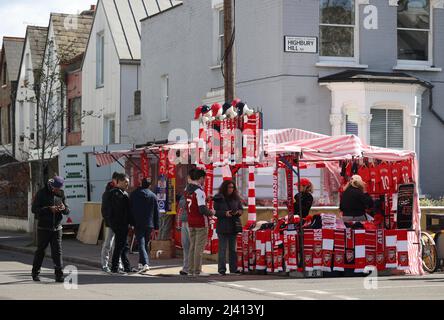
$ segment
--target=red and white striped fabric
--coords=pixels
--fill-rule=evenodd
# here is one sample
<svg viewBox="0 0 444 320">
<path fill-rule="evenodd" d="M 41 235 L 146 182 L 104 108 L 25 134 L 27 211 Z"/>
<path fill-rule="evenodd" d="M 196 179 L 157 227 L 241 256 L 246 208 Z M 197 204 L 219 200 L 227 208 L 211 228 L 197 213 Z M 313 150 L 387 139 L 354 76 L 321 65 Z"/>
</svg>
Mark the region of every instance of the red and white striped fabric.
<svg viewBox="0 0 444 320">
<path fill-rule="evenodd" d="M 255 183 L 255 167 L 253 166 L 249 166 L 248 168 L 249 172 L 248 181 L 248 218 L 247 227 L 256 222 L 256 204 Z"/>
<path fill-rule="evenodd" d="M 254 271 L 256 268 L 256 234 L 254 231 L 250 230 L 249 231 L 249 245 L 248 249 L 249 261 L 249 269 L 250 271 Z"/>
<path fill-rule="evenodd" d="M 268 273 L 272 273 L 274 269 L 273 268 L 273 256 L 272 237 L 272 230 L 264 230 L 265 235 L 266 239 L 265 244 L 265 250 L 266 266 L 266 270 Z"/>
<path fill-rule="evenodd" d="M 308 271 L 313 271 L 313 257 L 314 237 L 314 230 L 312 229 L 306 229 L 305 228 L 303 237 L 304 241 L 304 260 L 305 270 Z"/>
<path fill-rule="evenodd" d="M 408 242 L 409 264 L 409 270 L 405 272 L 411 275 L 423 275 L 424 271 L 422 267 L 422 261 L 420 253 L 420 242 L 418 236 L 418 234 L 414 231 L 409 231 L 408 234 Z"/>
<path fill-rule="evenodd" d="M 228 180 L 232 180 L 233 178 L 232 179 L 232 174 L 231 170 L 229 166 L 226 166 L 222 167 L 222 173 L 223 179 L 224 181 Z"/>
<path fill-rule="evenodd" d="M 345 230 L 335 230 L 334 252 L 334 266 L 333 270 L 336 271 L 344 271 L 344 266 L 345 244 Z"/>
<path fill-rule="evenodd" d="M 114 152 L 110 153 L 95 153 L 96 163 L 98 167 L 110 165 L 116 162 L 116 160 L 118 160 L 125 155 L 125 153 Z"/>
<path fill-rule="evenodd" d="M 249 270 L 249 230 L 244 230 L 242 233 L 242 241 L 243 261 L 243 270 L 244 272 L 248 272 Z"/>
<path fill-rule="evenodd" d="M 408 230 L 397 230 L 397 244 L 398 266 L 398 270 L 409 270 L 409 264 L 408 243 Z"/>
<path fill-rule="evenodd" d="M 236 245 L 237 261 L 237 271 L 243 272 L 243 236 L 242 234 L 238 234 L 236 238 L 236 242 L 237 246 Z"/>
<path fill-rule="evenodd" d="M 331 229 L 322 229 L 322 270 L 326 272 L 331 272 L 333 251 L 334 249 L 335 230 Z"/>
<path fill-rule="evenodd" d="M 385 252 L 386 268 L 388 269 L 393 268 L 397 268 L 397 230 L 385 230 Z"/>
<path fill-rule="evenodd" d="M 314 237 L 313 246 L 313 269 L 316 270 L 322 270 L 322 248 L 323 244 L 322 233 L 322 229 L 314 229 L 313 232 Z"/>
<path fill-rule="evenodd" d="M 365 271 L 366 261 L 366 252 L 365 248 L 366 236 L 366 231 L 364 230 L 355 230 L 354 232 L 355 250 L 355 273 L 362 273 Z"/>
</svg>

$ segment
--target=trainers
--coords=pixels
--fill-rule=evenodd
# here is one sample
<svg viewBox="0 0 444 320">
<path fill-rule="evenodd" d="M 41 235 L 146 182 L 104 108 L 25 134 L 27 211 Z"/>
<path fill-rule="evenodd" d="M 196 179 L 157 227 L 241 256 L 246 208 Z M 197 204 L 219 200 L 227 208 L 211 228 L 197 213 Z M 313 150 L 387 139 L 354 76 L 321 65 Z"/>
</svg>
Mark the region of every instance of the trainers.
<svg viewBox="0 0 444 320">
<path fill-rule="evenodd" d="M 197 276 L 202 277 L 209 277 L 210 275 L 210 274 L 203 272 L 199 272 L 201 273 L 197 274 Z"/>
<path fill-rule="evenodd" d="M 140 271 L 141 273 L 148 272 L 150 269 L 149 265 L 144 265 Z"/>
<path fill-rule="evenodd" d="M 65 279 L 63 275 L 59 275 L 55 277 L 55 281 L 59 283 L 63 283 Z"/>
<path fill-rule="evenodd" d="M 106 273 L 110 273 L 111 271 L 111 270 L 108 266 L 104 266 L 103 268 L 102 266 L 102 271 Z"/>
<path fill-rule="evenodd" d="M 241 272 L 237 271 L 233 273 L 230 272 L 230 275 L 236 276 L 240 276 L 241 274 Z"/>
<path fill-rule="evenodd" d="M 139 263 L 138 266 L 138 271 L 142 271 L 144 266 L 142 265 L 144 264 Z"/>
<path fill-rule="evenodd" d="M 182 270 L 178 273 L 183 276 L 187 276 L 188 274 L 188 272 L 186 272 Z"/>
<path fill-rule="evenodd" d="M 119 269 L 120 270 L 115 271 L 111 271 L 111 274 L 114 275 L 128 275 L 128 273 L 126 273 L 126 272 Z"/>
<path fill-rule="evenodd" d="M 224 272 L 219 272 L 218 274 L 221 276 L 226 276 L 226 273 Z"/>
<path fill-rule="evenodd" d="M 38 282 L 40 282 L 41 281 L 39 275 L 32 275 L 32 277 L 33 281 Z"/>
</svg>

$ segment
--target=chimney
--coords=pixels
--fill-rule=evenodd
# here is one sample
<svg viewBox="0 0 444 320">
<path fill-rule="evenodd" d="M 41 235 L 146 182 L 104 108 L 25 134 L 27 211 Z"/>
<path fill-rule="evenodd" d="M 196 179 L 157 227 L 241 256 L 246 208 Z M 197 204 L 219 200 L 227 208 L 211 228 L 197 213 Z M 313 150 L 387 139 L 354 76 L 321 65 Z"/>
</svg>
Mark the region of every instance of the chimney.
<svg viewBox="0 0 444 320">
<path fill-rule="evenodd" d="M 89 10 L 84 11 L 79 15 L 86 16 L 94 16 L 94 14 L 96 10 L 96 5 L 91 5 Z"/>
</svg>

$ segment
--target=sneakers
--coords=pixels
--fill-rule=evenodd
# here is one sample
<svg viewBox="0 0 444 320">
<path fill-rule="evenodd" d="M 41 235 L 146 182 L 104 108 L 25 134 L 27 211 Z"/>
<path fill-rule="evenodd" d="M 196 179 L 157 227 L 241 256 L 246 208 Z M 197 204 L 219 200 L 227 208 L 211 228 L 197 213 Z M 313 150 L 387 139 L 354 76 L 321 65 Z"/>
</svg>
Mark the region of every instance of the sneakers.
<svg viewBox="0 0 444 320">
<path fill-rule="evenodd" d="M 143 267 L 140 263 L 139 266 L 139 273 L 144 273 L 149 271 L 150 269 L 149 265 L 143 265 Z"/>
<path fill-rule="evenodd" d="M 65 279 L 63 275 L 56 275 L 55 280 L 55 281 L 59 283 L 63 283 Z"/>
<path fill-rule="evenodd" d="M 241 274 L 241 272 L 239 271 L 237 271 L 233 273 L 230 272 L 230 275 L 236 276 L 240 276 Z"/>
<path fill-rule="evenodd" d="M 115 271 L 111 271 L 111 274 L 114 275 L 128 275 L 128 273 L 119 269 L 120 270 Z"/>
<path fill-rule="evenodd" d="M 41 281 L 39 275 L 37 274 L 33 274 L 32 277 L 33 281 L 38 282 L 40 282 Z"/>
<path fill-rule="evenodd" d="M 104 266 L 103 268 L 102 266 L 102 271 L 106 273 L 110 273 L 111 271 L 111 270 L 108 266 Z"/>
<path fill-rule="evenodd" d="M 182 270 L 178 273 L 183 276 L 187 276 L 188 274 L 188 272 L 186 272 Z"/>
<path fill-rule="evenodd" d="M 222 276 L 226 276 L 226 272 L 219 272 L 219 275 Z"/>
</svg>

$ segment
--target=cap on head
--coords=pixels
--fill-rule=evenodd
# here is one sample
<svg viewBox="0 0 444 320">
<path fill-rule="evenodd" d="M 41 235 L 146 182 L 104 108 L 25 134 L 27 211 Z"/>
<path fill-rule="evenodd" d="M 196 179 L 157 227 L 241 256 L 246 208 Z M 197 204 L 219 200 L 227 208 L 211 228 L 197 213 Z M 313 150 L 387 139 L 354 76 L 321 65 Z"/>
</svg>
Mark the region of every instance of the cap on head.
<svg viewBox="0 0 444 320">
<path fill-rule="evenodd" d="M 55 176 L 54 178 L 50 180 L 50 185 L 54 188 L 58 189 L 63 187 L 64 183 L 64 179 L 63 178 L 59 176 Z"/>
<path fill-rule="evenodd" d="M 301 186 L 308 186 L 312 183 L 311 182 L 309 179 L 305 178 L 301 178 L 300 181 Z M 298 185 L 298 183 L 295 183 L 295 185 Z"/>
</svg>

